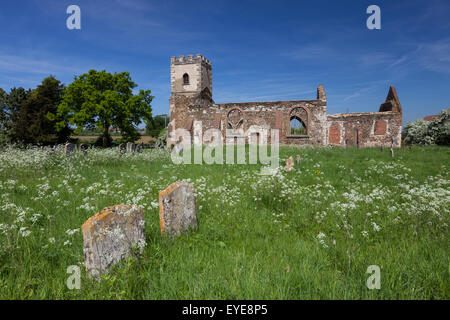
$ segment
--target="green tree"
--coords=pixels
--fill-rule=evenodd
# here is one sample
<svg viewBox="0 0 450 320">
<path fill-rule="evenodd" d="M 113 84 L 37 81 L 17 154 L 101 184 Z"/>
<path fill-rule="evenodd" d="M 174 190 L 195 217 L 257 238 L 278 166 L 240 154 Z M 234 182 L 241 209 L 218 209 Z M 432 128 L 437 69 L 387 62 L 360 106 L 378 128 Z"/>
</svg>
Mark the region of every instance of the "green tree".
<svg viewBox="0 0 450 320">
<path fill-rule="evenodd" d="M 48 113 L 56 113 L 57 107 L 61 101 L 64 86 L 52 76 L 44 79 L 40 85 L 34 90 L 26 90 L 23 88 L 11 88 L 9 95 L 3 90 L 0 91 L 0 108 L 1 112 L 0 116 L 1 120 L 0 129 L 3 138 L 0 140 L 29 144 L 49 144 L 65 142 L 69 136 L 71 131 L 67 125 L 61 131 L 56 131 L 55 126 L 56 121 L 62 119 L 56 119 L 50 120 L 47 116 Z"/>
<path fill-rule="evenodd" d="M 31 90 L 26 90 L 21 87 L 17 88 L 13 87 L 8 94 L 3 90 L 1 90 L 0 95 L 0 100 L 1 120 L 0 128 L 2 136 L 2 141 L 5 142 L 13 141 L 14 142 L 21 142 L 21 134 L 23 130 L 16 124 L 20 117 L 20 111 L 24 104 L 30 94 Z"/>
<path fill-rule="evenodd" d="M 8 120 L 7 113 L 5 106 L 5 103 L 8 95 L 4 90 L 0 88 L 0 144 L 2 144 L 8 141 L 7 132 L 7 124 Z"/>
<path fill-rule="evenodd" d="M 51 118 L 47 117 L 48 113 L 55 114 L 61 101 L 65 87 L 62 83 L 53 76 L 51 76 L 44 79 L 40 85 L 34 90 L 31 93 L 26 100 L 22 109 L 22 119 L 28 117 L 27 125 L 28 125 L 26 138 L 31 143 L 48 144 L 59 143 L 63 143 L 67 141 L 72 131 L 63 117 Z M 64 123 L 61 130 L 56 130 L 56 123 L 60 122 Z"/>
<path fill-rule="evenodd" d="M 166 122 L 167 121 L 164 116 L 160 115 L 157 115 L 147 122 L 146 129 L 147 134 L 152 137 L 157 138 L 162 130 L 165 128 Z"/>
<path fill-rule="evenodd" d="M 133 94 L 133 89 L 138 86 L 132 81 L 128 72 L 116 73 L 112 74 L 105 71 L 90 70 L 89 72 L 78 77 L 76 76 L 74 82 L 69 85 L 58 108 L 56 117 L 63 117 L 64 120 L 59 121 L 57 128 L 62 129 L 66 121 L 76 126 L 75 133 L 79 133 L 84 128 L 96 128 L 102 131 L 101 141 L 104 146 L 111 145 L 112 139 L 108 131 L 111 126 L 118 127 L 121 131 L 124 139 L 131 141 L 136 140 L 139 136 L 136 126 L 140 124 L 142 120 L 149 121 L 151 118 L 151 102 L 153 98 L 150 90 L 140 90 L 137 94 Z M 55 116 L 54 114 L 49 114 L 51 118 Z"/>
</svg>

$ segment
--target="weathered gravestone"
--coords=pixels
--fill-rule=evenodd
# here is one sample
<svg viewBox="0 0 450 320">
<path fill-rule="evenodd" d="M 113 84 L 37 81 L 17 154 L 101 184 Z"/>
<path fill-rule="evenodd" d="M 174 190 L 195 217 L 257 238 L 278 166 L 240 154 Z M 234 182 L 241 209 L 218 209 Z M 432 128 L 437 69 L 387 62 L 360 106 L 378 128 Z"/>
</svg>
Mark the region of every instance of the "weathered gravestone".
<svg viewBox="0 0 450 320">
<path fill-rule="evenodd" d="M 294 160 L 293 162 L 293 158 L 292 156 L 290 157 L 286 159 L 285 158 L 286 166 L 283 168 L 287 171 L 289 171 L 293 170 Z"/>
<path fill-rule="evenodd" d="M 172 236 L 177 236 L 189 229 L 195 229 L 197 225 L 196 206 L 195 202 L 194 185 L 184 182 L 176 182 L 173 183 L 159 194 L 159 200 L 160 230 L 161 234 L 166 234 Z"/>
<path fill-rule="evenodd" d="M 299 154 L 296 156 L 297 164 L 300 164 L 301 162 L 301 155 Z"/>
<path fill-rule="evenodd" d="M 64 147 L 64 155 L 67 156 L 68 156 L 74 153 L 75 149 L 75 145 L 71 143 L 66 143 Z"/>
<path fill-rule="evenodd" d="M 89 218 L 82 226 L 82 230 L 84 242 L 84 252 L 86 273 L 92 277 L 97 278 L 102 274 L 108 273 L 109 269 L 123 259 L 129 257 L 134 246 L 142 249 L 145 244 L 145 227 L 142 208 L 138 208 L 127 205 L 117 205 L 108 207 Z"/>
<path fill-rule="evenodd" d="M 141 153 L 143 148 L 143 145 L 141 144 L 139 145 L 137 145 L 136 148 L 136 152 Z"/>
</svg>

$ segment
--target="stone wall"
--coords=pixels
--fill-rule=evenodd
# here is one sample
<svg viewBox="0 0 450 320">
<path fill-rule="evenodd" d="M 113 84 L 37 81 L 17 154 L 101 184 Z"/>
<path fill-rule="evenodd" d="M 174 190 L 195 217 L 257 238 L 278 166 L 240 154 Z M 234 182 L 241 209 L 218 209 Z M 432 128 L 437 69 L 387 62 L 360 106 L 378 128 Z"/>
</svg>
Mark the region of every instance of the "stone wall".
<svg viewBox="0 0 450 320">
<path fill-rule="evenodd" d="M 206 103 L 198 103 L 198 99 L 181 96 L 172 96 L 170 100 L 172 105 L 171 120 L 171 124 L 178 128 L 183 128 L 189 130 L 193 130 L 193 121 L 202 121 L 202 129 L 203 133 L 207 130 L 213 128 L 220 130 L 224 139 L 225 139 L 227 129 L 232 129 L 238 137 L 241 131 L 245 132 L 253 126 L 257 126 L 268 129 L 279 129 L 280 144 L 311 145 L 326 145 L 327 141 L 326 133 L 323 129 L 327 125 L 326 102 L 319 100 L 310 100 L 263 102 L 233 103 L 222 104 Z M 291 135 L 290 128 L 290 123 L 291 117 L 298 114 L 298 116 L 306 126 L 307 130 L 307 135 Z M 271 142 L 269 137 L 267 143 Z M 248 136 L 246 140 L 248 143 Z"/>
<path fill-rule="evenodd" d="M 386 146 L 390 146 L 392 137 L 394 140 L 394 147 L 401 147 L 401 128 L 402 118 L 400 113 L 388 111 L 386 112 L 360 113 L 336 114 L 327 116 L 328 143 L 331 145 L 357 145 L 359 140 L 360 147 Z"/>
<path fill-rule="evenodd" d="M 327 99 L 323 85 L 318 86 L 316 100 L 307 100 L 234 103 L 216 104 L 212 98 L 212 70 L 211 63 L 201 55 L 194 58 L 191 54 L 186 58 L 182 56 L 178 58 L 172 57 L 171 62 L 171 82 L 172 94 L 169 100 L 170 106 L 170 122 L 168 128 L 168 147 L 174 146 L 177 138 L 171 138 L 171 133 L 180 128 L 186 129 L 193 134 L 195 125 L 201 120 L 202 135 L 209 129 L 219 129 L 225 142 L 227 130 L 237 137 L 241 137 L 251 128 L 257 128 L 267 129 L 279 129 L 279 142 L 284 145 L 316 145 L 320 146 L 331 145 L 343 146 L 348 145 L 358 145 L 362 147 L 378 146 L 383 145 L 390 146 L 392 138 L 396 147 L 401 147 L 401 135 L 402 109 L 395 88 L 391 86 L 385 102 L 380 105 L 379 112 L 365 113 L 352 113 L 327 115 Z M 291 133 L 291 121 L 294 117 L 306 127 L 306 133 L 298 134 Z M 189 73 L 190 81 L 189 85 L 183 84 L 183 77 L 184 73 Z M 266 143 L 271 143 L 269 135 Z M 248 135 L 245 142 L 249 142 Z M 191 141 L 195 141 L 193 135 Z"/>
</svg>

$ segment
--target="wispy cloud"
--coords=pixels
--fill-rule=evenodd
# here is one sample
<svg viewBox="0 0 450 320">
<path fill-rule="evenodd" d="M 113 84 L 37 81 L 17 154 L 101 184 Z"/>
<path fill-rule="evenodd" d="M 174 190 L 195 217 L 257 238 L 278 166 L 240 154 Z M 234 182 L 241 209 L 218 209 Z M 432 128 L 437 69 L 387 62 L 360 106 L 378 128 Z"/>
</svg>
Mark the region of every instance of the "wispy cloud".
<svg viewBox="0 0 450 320">
<path fill-rule="evenodd" d="M 0 57 L 0 72 L 24 73 L 45 74 L 57 74 L 70 72 L 71 73 L 75 73 L 81 70 L 70 65 L 60 64 L 46 60 L 41 60 L 33 58 L 17 56 L 7 55 L 2 54 Z"/>
<path fill-rule="evenodd" d="M 429 43 L 420 44 L 417 49 L 415 53 L 415 58 L 420 66 L 428 70 L 436 72 L 450 74 L 450 38 L 446 38 L 435 42 Z"/>
</svg>

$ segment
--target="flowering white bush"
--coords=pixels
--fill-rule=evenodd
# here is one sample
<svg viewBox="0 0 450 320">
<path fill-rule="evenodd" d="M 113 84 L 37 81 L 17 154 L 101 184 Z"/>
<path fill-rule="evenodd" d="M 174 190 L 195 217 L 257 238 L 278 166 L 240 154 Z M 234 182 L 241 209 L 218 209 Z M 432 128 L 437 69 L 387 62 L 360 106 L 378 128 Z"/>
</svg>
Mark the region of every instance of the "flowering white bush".
<svg viewBox="0 0 450 320">
<path fill-rule="evenodd" d="M 404 141 L 408 144 L 428 145 L 435 144 L 446 145 L 450 145 L 450 108 L 442 111 L 439 116 L 431 121 L 426 121 L 422 119 L 413 122 L 409 122 L 405 127 L 403 133 L 403 137 Z"/>
</svg>

